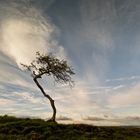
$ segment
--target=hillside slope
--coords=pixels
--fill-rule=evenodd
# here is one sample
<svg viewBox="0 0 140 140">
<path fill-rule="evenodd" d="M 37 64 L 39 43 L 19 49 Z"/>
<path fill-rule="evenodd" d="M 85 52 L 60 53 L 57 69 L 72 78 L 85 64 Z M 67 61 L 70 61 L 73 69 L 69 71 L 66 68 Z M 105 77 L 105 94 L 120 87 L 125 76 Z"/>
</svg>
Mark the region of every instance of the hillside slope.
<svg viewBox="0 0 140 140">
<path fill-rule="evenodd" d="M 43 120 L 39 119 L 19 118 L 12 117 L 8 116 L 0 116 L 0 140 L 140 140 L 140 128 L 132 127 L 101 127 L 93 126 L 82 124 L 66 124 L 68 125 L 53 123 L 47 122 Z"/>
</svg>

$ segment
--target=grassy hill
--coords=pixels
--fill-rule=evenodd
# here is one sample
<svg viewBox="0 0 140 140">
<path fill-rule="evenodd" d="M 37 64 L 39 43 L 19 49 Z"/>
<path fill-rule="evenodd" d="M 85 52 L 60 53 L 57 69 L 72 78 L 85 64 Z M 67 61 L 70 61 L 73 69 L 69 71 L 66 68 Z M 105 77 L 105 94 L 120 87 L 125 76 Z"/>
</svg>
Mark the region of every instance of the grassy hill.
<svg viewBox="0 0 140 140">
<path fill-rule="evenodd" d="M 68 125 L 53 123 L 47 122 L 43 120 L 39 119 L 19 118 L 17 118 L 9 116 L 0 116 L 0 140 L 140 140 L 140 128 L 132 127 L 104 127 L 94 126 L 82 124 L 66 124 Z"/>
</svg>

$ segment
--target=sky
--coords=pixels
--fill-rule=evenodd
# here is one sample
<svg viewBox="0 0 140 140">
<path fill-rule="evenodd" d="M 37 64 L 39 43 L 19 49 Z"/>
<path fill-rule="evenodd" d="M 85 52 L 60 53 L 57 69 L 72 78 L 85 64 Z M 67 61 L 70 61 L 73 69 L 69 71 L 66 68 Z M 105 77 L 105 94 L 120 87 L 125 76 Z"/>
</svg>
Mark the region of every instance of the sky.
<svg viewBox="0 0 140 140">
<path fill-rule="evenodd" d="M 39 81 L 42 85 L 47 93 L 54 99 L 57 109 L 57 120 L 64 122 L 79 122 L 100 125 L 140 125 L 140 68 L 139 62 L 140 58 L 140 1 L 138 0 L 64 0 L 0 0 L 0 115 L 5 115 L 3 114 L 26 117 L 37 117 L 45 119 L 50 117 L 52 114 L 52 110 L 48 101 L 39 90 L 34 83 L 30 74 L 22 69 L 21 64 L 22 63 L 29 65 L 35 58 L 35 54 L 38 50 L 42 53 L 47 53 L 51 52 L 60 59 L 66 59 L 73 68 L 76 74 L 72 77 L 76 84 L 72 88 L 67 85 L 56 84 L 51 77 L 44 77 Z"/>
</svg>

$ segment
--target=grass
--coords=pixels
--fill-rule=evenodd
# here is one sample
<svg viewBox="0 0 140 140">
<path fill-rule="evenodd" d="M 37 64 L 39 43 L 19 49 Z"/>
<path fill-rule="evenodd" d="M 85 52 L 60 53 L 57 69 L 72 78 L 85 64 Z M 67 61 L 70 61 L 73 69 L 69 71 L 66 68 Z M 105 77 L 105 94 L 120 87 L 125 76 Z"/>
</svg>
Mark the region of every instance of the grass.
<svg viewBox="0 0 140 140">
<path fill-rule="evenodd" d="M 68 125 L 48 122 L 45 121 L 40 119 L 18 118 L 13 117 L 4 115 L 6 116 L 0 116 L 0 140 L 140 140 L 140 128 L 132 127 L 104 127 L 94 126 L 83 124 L 66 124 Z"/>
</svg>

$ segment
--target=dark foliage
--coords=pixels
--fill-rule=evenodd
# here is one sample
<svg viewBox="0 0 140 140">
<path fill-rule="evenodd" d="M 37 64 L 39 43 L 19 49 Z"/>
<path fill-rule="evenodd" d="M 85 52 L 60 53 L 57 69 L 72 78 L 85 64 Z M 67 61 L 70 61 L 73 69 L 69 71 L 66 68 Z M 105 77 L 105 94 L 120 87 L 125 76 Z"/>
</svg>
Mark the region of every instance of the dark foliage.
<svg viewBox="0 0 140 140">
<path fill-rule="evenodd" d="M 26 65 L 22 64 L 20 64 L 28 70 L 31 71 L 33 77 L 40 78 L 44 75 L 49 76 L 53 76 L 55 81 L 57 82 L 68 83 L 71 85 L 73 84 L 73 82 L 71 78 L 71 75 L 75 74 L 74 73 L 72 69 L 67 63 L 67 61 L 58 59 L 59 58 L 55 58 L 51 53 L 47 55 L 41 54 L 38 51 L 36 54 L 36 58 L 33 62 L 32 61 L 30 65 Z"/>
</svg>

